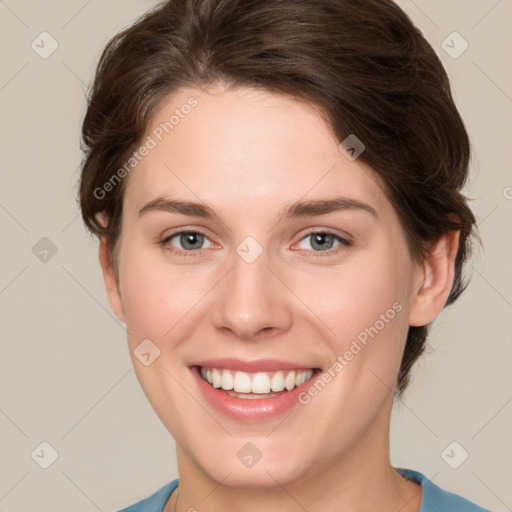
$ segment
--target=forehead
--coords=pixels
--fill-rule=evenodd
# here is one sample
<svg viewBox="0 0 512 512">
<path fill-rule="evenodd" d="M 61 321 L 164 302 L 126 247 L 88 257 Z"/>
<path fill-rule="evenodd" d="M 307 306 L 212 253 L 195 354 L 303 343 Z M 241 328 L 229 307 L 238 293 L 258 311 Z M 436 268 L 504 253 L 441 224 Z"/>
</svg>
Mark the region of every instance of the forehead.
<svg viewBox="0 0 512 512">
<path fill-rule="evenodd" d="M 163 102 L 152 117 L 142 141 L 149 148 L 129 176 L 125 200 L 133 209 L 156 197 L 165 195 L 215 204 L 216 209 L 229 208 L 232 201 L 238 209 L 279 208 L 285 202 L 293 202 L 300 198 L 313 199 L 338 194 L 373 203 L 376 209 L 385 208 L 387 202 L 374 172 L 360 160 L 349 161 L 340 150 L 338 142 L 318 109 L 312 105 L 287 96 L 250 88 L 230 88 L 215 86 L 207 89 L 185 88 L 179 90 Z"/>
</svg>

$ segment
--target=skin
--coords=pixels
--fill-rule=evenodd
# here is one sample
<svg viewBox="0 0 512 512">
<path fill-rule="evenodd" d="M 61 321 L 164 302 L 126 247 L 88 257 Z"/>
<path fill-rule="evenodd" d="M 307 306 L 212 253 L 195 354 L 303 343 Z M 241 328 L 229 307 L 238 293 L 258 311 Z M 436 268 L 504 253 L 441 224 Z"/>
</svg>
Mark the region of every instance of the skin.
<svg viewBox="0 0 512 512">
<path fill-rule="evenodd" d="M 163 103 L 149 124 L 146 137 L 192 96 L 199 102 L 130 173 L 125 190 L 121 237 L 116 250 L 118 276 L 111 264 L 106 239 L 100 242 L 100 259 L 110 303 L 116 316 L 127 325 L 129 346 L 137 376 L 151 404 L 176 441 L 180 484 L 164 510 L 239 511 L 273 510 L 294 511 L 419 511 L 422 495 L 421 487 L 398 474 L 389 464 L 389 428 L 394 389 L 409 325 L 424 325 L 434 320 L 445 304 L 452 282 L 459 232 L 443 235 L 422 264 L 412 261 L 398 216 L 386 197 L 373 171 L 359 160 L 350 161 L 338 150 L 338 143 L 316 107 L 285 96 L 248 88 L 226 88 L 219 83 L 206 89 L 182 88 Z M 188 366 L 202 358 L 279 359 L 302 363 L 311 368 L 328 369 L 362 331 L 376 322 L 396 302 L 403 308 L 309 404 L 295 406 L 290 415 L 266 421 L 241 422 L 219 414 L 202 396 Z M 299 200 L 330 199 L 336 194 L 369 204 L 378 215 L 355 209 L 289 219 L 281 216 L 287 206 Z M 151 201 L 159 197 L 204 203 L 219 214 L 211 219 L 163 211 L 138 212 Z M 162 246 L 161 241 L 183 228 L 201 231 L 208 237 L 193 256 L 168 251 L 170 247 L 185 252 L 178 235 Z M 313 247 L 308 228 L 351 239 L 352 246 L 334 244 L 328 252 Z M 134 356 L 134 349 L 147 337 L 160 348 L 161 355 L 147 368 Z M 253 237 L 264 252 L 250 264 L 238 255 L 235 248 L 248 236 Z M 249 441 L 261 451 L 262 459 L 250 469 L 241 464 L 236 453 Z"/>
</svg>

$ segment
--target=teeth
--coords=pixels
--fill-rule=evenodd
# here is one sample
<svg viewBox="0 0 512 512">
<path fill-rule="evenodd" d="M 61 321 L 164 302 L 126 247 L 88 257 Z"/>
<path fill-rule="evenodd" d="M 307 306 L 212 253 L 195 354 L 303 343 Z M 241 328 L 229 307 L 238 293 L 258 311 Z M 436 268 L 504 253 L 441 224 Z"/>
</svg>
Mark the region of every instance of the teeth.
<svg viewBox="0 0 512 512">
<path fill-rule="evenodd" d="M 221 385 L 222 389 L 227 390 L 232 390 L 234 386 L 234 381 L 232 373 L 228 370 L 223 370 L 222 377 L 222 383 Z"/>
<path fill-rule="evenodd" d="M 288 391 L 294 390 L 295 386 L 296 375 L 293 371 L 289 371 L 285 379 L 285 386 Z"/>
<path fill-rule="evenodd" d="M 210 368 L 206 369 L 202 367 L 200 371 L 201 377 L 215 388 L 221 388 L 227 391 L 232 391 L 236 393 L 257 394 L 262 394 L 279 393 L 285 389 L 290 391 L 308 381 L 313 376 L 313 370 L 286 371 L 249 373 L 239 371 L 233 372 L 226 369 Z"/>
<path fill-rule="evenodd" d="M 300 386 L 306 382 L 310 377 L 311 376 L 308 376 L 307 372 L 299 372 L 296 377 L 295 381 L 295 385 L 296 387 Z"/>
<path fill-rule="evenodd" d="M 214 388 L 218 388 L 221 387 L 222 375 L 216 368 L 212 369 L 212 384 Z"/>
<path fill-rule="evenodd" d="M 251 379 L 249 375 L 245 373 L 241 372 L 236 372 L 234 378 L 234 391 L 241 393 L 251 393 Z"/>
<path fill-rule="evenodd" d="M 273 375 L 270 385 L 272 390 L 272 391 L 277 392 L 283 391 L 285 386 L 285 384 L 283 372 L 279 371 Z"/>
<path fill-rule="evenodd" d="M 261 372 L 255 375 L 252 380 L 252 393 L 263 394 L 269 393 L 271 389 L 270 380 L 268 374 Z"/>
</svg>

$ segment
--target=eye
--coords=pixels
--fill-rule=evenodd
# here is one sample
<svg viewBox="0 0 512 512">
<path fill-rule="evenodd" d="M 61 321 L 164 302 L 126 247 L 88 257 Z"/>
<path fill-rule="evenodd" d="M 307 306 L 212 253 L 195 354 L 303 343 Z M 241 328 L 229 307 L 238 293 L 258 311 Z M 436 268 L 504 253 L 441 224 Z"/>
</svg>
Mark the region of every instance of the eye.
<svg viewBox="0 0 512 512">
<path fill-rule="evenodd" d="M 315 231 L 309 233 L 301 239 L 298 245 L 298 249 L 311 250 L 318 252 L 327 252 L 342 246 L 351 246 L 351 241 L 329 232 L 319 231 Z"/>
<path fill-rule="evenodd" d="M 182 231 L 172 234 L 163 239 L 161 243 L 163 245 L 172 252 L 190 252 L 213 247 L 212 242 L 202 233 L 195 231 Z"/>
</svg>

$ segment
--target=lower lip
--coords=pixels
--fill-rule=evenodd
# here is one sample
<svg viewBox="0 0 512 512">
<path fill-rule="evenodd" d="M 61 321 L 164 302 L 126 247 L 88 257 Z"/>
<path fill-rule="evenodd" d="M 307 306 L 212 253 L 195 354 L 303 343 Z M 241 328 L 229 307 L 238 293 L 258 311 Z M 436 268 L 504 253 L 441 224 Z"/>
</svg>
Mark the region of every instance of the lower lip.
<svg viewBox="0 0 512 512">
<path fill-rule="evenodd" d="M 233 397 L 223 391 L 220 391 L 209 384 L 200 375 L 200 368 L 192 366 L 191 370 L 198 382 L 199 387 L 201 391 L 210 404 L 218 410 L 222 414 L 238 421 L 244 422 L 265 421 L 283 415 L 295 406 L 301 405 L 298 399 L 299 394 L 304 390 L 310 387 L 315 379 L 316 371 L 313 377 L 302 385 L 293 389 L 292 391 L 284 391 L 278 396 L 272 398 L 250 399 L 244 399 Z"/>
</svg>

